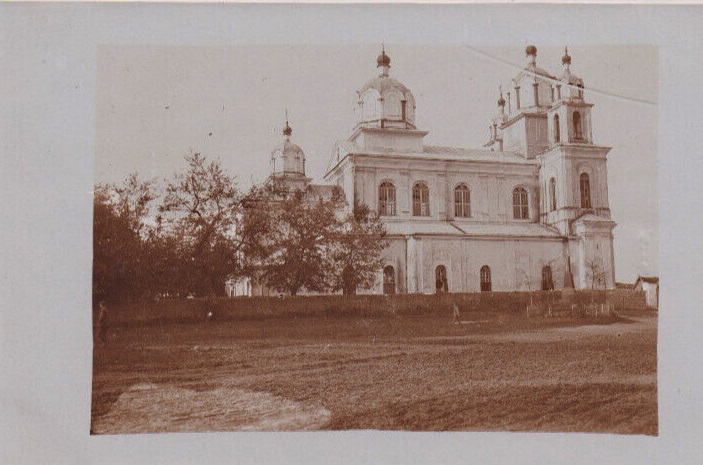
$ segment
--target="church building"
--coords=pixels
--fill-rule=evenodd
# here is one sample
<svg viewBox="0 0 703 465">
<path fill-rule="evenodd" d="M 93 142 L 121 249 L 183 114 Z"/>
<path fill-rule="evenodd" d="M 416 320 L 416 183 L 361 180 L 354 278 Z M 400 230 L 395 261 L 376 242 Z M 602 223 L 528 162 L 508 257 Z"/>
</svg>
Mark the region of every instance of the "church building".
<svg viewBox="0 0 703 465">
<path fill-rule="evenodd" d="M 586 100 L 583 81 L 571 71 L 572 58 L 566 49 L 559 77 L 537 66 L 537 47 L 526 47 L 527 65 L 501 89 L 495 112 L 489 122 L 490 138 L 481 149 L 427 145 L 423 141 L 428 132 L 416 126 L 416 104 L 412 91 L 391 75 L 391 58 L 383 51 L 377 59 L 378 74 L 359 88 L 357 121 L 349 139 L 335 143 L 324 177 L 327 186 L 313 186 L 324 194 L 334 185 L 342 190 L 348 204 L 365 204 L 379 213 L 387 226 L 389 245 L 382 254 L 384 265 L 373 288 L 361 292 L 384 293 L 424 293 L 556 289 L 573 286 L 577 289 L 614 288 L 613 223 L 608 202 L 607 155 L 611 148 L 595 144 L 592 135 L 591 103 Z M 285 143 L 272 153 L 272 175 L 303 189 L 311 183 L 305 172 L 305 154 L 290 142 L 290 127 L 286 123 Z"/>
</svg>

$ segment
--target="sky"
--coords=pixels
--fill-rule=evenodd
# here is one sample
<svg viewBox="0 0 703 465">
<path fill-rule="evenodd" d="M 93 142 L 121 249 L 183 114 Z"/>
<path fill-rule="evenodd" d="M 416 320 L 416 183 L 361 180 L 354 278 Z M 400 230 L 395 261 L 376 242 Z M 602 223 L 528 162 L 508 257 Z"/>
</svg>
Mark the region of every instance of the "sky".
<svg viewBox="0 0 703 465">
<path fill-rule="evenodd" d="M 355 124 L 356 90 L 379 73 L 375 65 L 381 44 L 363 43 L 346 45 L 151 46 L 100 46 L 97 53 L 95 182 L 120 182 L 135 170 L 143 178 L 167 179 L 184 167 L 184 156 L 198 151 L 210 158 L 220 160 L 229 173 L 236 175 L 242 188 L 264 180 L 269 172 L 269 155 L 281 138 L 287 110 L 294 140 L 306 153 L 308 175 L 320 183 L 335 140 L 347 139 Z M 572 72 L 585 79 L 587 101 L 595 103 L 592 113 L 594 142 L 613 147 L 608 157 L 610 207 L 617 226 L 615 230 L 616 280 L 633 283 L 638 275 L 658 275 L 658 196 L 657 185 L 658 49 L 653 46 L 572 46 Z M 486 142 L 489 120 L 495 113 L 499 85 L 505 85 L 526 63 L 525 44 L 502 47 L 479 47 L 456 45 L 406 45 L 386 43 L 386 52 L 391 58 L 391 74 L 411 89 L 416 99 L 418 128 L 429 131 L 424 144 L 479 148 Z M 564 47 L 538 45 L 538 65 L 559 76 Z"/>
</svg>

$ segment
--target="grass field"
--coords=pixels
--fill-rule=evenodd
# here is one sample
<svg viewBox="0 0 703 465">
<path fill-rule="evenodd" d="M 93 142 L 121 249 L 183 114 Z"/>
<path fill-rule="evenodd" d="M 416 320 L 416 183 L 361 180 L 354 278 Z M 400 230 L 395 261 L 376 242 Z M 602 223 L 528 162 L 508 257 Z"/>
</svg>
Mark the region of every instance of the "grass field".
<svg viewBox="0 0 703 465">
<path fill-rule="evenodd" d="M 348 429 L 605 432 L 656 435 L 658 430 L 657 399 L 657 318 L 654 312 L 638 312 L 613 320 L 583 321 L 540 319 L 475 314 L 461 324 L 452 324 L 450 317 L 425 316 L 369 318 L 297 318 L 253 321 L 111 327 L 106 347 L 95 347 L 91 430 L 94 434 L 181 431 Z"/>
</svg>

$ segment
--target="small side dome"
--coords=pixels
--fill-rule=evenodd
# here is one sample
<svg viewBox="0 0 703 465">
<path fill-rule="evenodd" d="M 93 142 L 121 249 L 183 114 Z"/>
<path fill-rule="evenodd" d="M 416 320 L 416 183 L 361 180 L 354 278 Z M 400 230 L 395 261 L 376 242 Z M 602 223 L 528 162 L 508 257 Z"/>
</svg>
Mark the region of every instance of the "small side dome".
<svg viewBox="0 0 703 465">
<path fill-rule="evenodd" d="M 305 177 L 305 155 L 302 149 L 297 145 L 286 140 L 271 151 L 271 174 L 275 176 Z"/>
<path fill-rule="evenodd" d="M 271 176 L 305 177 L 305 155 L 302 149 L 297 145 L 290 141 L 292 130 L 289 124 L 286 110 L 286 124 L 282 131 L 284 138 L 283 142 L 275 147 L 271 152 Z"/>
</svg>

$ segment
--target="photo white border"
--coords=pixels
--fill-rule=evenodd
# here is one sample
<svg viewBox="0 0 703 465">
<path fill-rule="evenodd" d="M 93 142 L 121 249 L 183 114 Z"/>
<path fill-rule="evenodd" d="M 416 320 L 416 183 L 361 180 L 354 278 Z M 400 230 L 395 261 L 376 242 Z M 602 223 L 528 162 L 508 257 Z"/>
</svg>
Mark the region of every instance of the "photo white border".
<svg viewBox="0 0 703 465">
<path fill-rule="evenodd" d="M 0 312 L 0 378 L 2 388 L 0 434 L 0 463 L 200 464 L 213 463 L 300 464 L 361 463 L 386 464 L 515 463 L 625 464 L 697 463 L 703 455 L 699 435 L 702 420 L 701 313 L 697 308 L 701 283 L 699 234 L 703 221 L 696 213 L 700 195 L 696 188 L 702 171 L 701 91 L 703 10 L 699 7 L 546 5 L 401 6 L 397 5 L 277 5 L 0 4 L 0 56 L 5 57 L 2 75 L 13 89 L 0 95 L 2 166 L 2 226 L 2 292 L 7 304 Z M 376 43 L 380 39 L 388 42 L 422 44 L 435 43 L 486 45 L 561 44 L 657 44 L 660 52 L 659 174 L 660 210 L 660 259 L 659 386 L 660 436 L 655 437 L 597 434 L 349 432 L 280 433 L 220 433 L 89 436 L 91 373 L 90 299 L 95 66 L 96 49 L 99 44 L 153 44 L 194 45 L 268 43 Z"/>
</svg>

